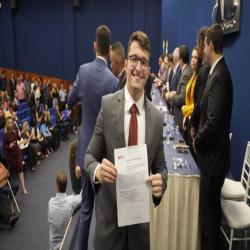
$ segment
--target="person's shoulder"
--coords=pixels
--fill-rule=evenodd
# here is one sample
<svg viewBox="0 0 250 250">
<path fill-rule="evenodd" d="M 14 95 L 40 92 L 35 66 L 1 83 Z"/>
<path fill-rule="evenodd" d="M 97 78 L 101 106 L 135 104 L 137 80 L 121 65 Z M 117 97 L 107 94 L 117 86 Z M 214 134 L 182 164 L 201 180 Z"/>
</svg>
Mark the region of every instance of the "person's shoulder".
<svg viewBox="0 0 250 250">
<path fill-rule="evenodd" d="M 108 94 L 102 97 L 102 101 L 104 104 L 112 102 L 119 99 L 121 97 L 122 93 L 123 90 L 119 90 L 114 93 Z"/>
</svg>

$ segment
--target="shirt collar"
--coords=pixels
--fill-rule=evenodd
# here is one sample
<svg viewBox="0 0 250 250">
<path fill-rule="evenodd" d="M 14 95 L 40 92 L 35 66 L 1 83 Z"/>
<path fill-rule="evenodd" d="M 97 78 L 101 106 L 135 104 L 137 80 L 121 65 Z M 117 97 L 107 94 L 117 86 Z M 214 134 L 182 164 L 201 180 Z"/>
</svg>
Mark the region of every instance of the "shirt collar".
<svg viewBox="0 0 250 250">
<path fill-rule="evenodd" d="M 183 72 L 187 64 L 185 64 L 182 69 L 181 71 Z"/>
<path fill-rule="evenodd" d="M 56 197 L 58 198 L 62 198 L 67 196 L 67 194 L 65 193 L 56 193 Z"/>
<path fill-rule="evenodd" d="M 119 81 L 120 80 L 123 73 L 125 69 L 125 67 L 120 73 L 118 76 Z"/>
<path fill-rule="evenodd" d="M 139 100 L 136 102 L 134 101 L 129 92 L 126 85 L 125 86 L 125 99 L 126 111 L 129 112 L 130 112 L 130 109 L 134 103 L 136 104 L 139 114 L 141 114 L 144 104 L 144 91 L 143 93 Z"/>
<path fill-rule="evenodd" d="M 96 57 L 102 60 L 107 64 L 107 62 L 103 57 L 99 56 Z"/>
<path fill-rule="evenodd" d="M 222 56 L 216 60 L 212 66 L 210 70 L 210 75 L 212 75 L 212 74 L 214 70 L 214 69 L 218 63 L 221 58 L 222 60 L 223 56 Z"/>
</svg>

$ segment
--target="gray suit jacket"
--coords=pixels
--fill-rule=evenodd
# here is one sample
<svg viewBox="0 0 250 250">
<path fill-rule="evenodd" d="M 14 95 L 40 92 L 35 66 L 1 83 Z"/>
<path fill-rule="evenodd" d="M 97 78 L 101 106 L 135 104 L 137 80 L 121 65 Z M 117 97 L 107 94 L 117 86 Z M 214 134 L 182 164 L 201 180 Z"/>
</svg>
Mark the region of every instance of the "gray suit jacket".
<svg viewBox="0 0 250 250">
<path fill-rule="evenodd" d="M 96 193 L 100 185 L 93 183 L 94 173 L 97 166 L 102 160 L 105 157 L 114 164 L 114 149 L 126 147 L 125 141 L 124 130 L 124 88 L 113 94 L 102 97 L 102 106 L 99 114 L 97 120 L 94 133 L 85 155 L 85 168 L 87 175 L 93 186 Z M 118 228 L 117 217 L 116 184 L 110 184 L 106 183 L 102 185 L 98 207 L 94 245 L 96 250 L 103 249 L 101 250 L 111 249 L 122 250 L 128 244 L 132 246 L 132 249 L 149 249 L 149 223 L 140 224 Z M 152 103 L 145 97 L 145 119 L 146 123 L 145 142 L 147 146 L 149 173 L 155 174 L 157 173 L 161 174 L 163 183 L 163 194 L 167 186 L 167 171 L 163 147 L 163 139 L 162 134 L 163 128 L 162 115 Z M 160 204 L 161 198 L 155 198 L 153 195 L 153 201 L 156 206 Z"/>
<path fill-rule="evenodd" d="M 181 74 L 180 80 L 179 80 L 176 92 L 176 95 L 173 96 L 172 101 L 174 109 L 174 119 L 176 127 L 177 125 L 179 126 L 179 130 L 183 130 L 182 124 L 183 118 L 182 110 L 181 109 L 184 104 L 185 106 L 185 99 L 186 87 L 189 81 L 192 76 L 193 72 L 191 67 L 188 63 Z"/>
</svg>

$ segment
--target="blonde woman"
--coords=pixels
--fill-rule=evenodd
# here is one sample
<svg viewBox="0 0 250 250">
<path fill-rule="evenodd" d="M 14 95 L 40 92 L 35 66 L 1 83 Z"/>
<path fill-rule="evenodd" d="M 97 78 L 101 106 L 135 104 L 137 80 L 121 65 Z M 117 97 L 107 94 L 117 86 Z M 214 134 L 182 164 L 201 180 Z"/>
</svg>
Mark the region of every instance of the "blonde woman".
<svg viewBox="0 0 250 250">
<path fill-rule="evenodd" d="M 22 133 L 23 139 L 25 139 L 29 142 L 29 146 L 28 146 L 31 150 L 33 154 L 34 158 L 34 163 L 35 161 L 36 165 L 40 165 L 39 156 L 41 155 L 39 143 L 33 141 L 33 135 L 29 133 L 29 126 L 27 121 L 23 123 L 23 129 Z M 33 172 L 33 169 L 32 170 Z"/>
<path fill-rule="evenodd" d="M 53 101 L 53 107 L 54 109 L 57 103 L 58 105 L 58 89 L 56 84 L 54 83 L 52 83 L 52 88 L 50 93 L 51 95 L 51 97 Z"/>
<path fill-rule="evenodd" d="M 19 174 L 19 178 L 21 183 L 21 187 L 24 194 L 27 194 L 27 191 L 25 187 L 24 180 L 23 169 L 22 160 L 22 156 L 20 148 L 18 146 L 17 141 L 21 139 L 21 135 L 16 128 L 13 123 L 13 119 L 11 117 L 6 120 L 6 124 L 4 132 L 2 145 L 5 152 L 6 160 L 7 165 L 10 170 L 10 175 L 17 173 Z"/>
</svg>

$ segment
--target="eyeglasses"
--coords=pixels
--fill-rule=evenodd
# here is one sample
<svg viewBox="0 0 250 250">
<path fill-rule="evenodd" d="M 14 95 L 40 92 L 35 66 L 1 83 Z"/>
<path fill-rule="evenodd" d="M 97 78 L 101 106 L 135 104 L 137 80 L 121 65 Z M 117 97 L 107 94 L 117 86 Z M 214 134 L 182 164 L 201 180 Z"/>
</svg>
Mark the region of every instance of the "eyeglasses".
<svg viewBox="0 0 250 250">
<path fill-rule="evenodd" d="M 142 70 L 145 71 L 147 70 L 149 65 L 149 61 L 148 61 L 145 59 L 144 58 L 140 59 L 135 56 L 136 55 L 132 55 L 127 58 L 131 61 L 130 62 L 132 67 L 136 68 L 138 64 L 139 60 L 140 61 L 140 65 Z"/>
</svg>

